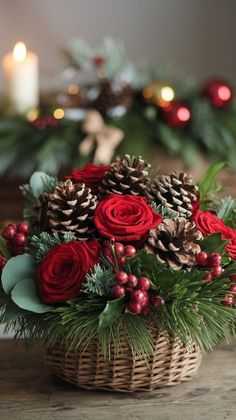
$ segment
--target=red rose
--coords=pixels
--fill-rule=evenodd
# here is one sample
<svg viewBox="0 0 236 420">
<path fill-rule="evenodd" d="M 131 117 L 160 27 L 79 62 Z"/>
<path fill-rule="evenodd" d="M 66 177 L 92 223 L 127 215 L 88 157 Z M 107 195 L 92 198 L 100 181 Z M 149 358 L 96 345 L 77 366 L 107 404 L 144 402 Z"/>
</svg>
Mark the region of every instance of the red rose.
<svg viewBox="0 0 236 420">
<path fill-rule="evenodd" d="M 94 239 L 94 241 L 82 242 L 73 241 L 54 246 L 45 257 L 37 269 L 36 275 L 43 302 L 50 304 L 66 301 L 79 295 L 81 287 L 86 275 L 93 266 L 99 262 L 100 246 Z"/>
<path fill-rule="evenodd" d="M 229 252 L 229 254 L 232 259 L 236 259 L 236 231 L 233 229 L 225 225 L 222 219 L 220 219 L 209 211 L 204 212 L 197 210 L 193 216 L 193 219 L 196 224 L 197 228 L 201 231 L 204 236 L 208 236 L 214 233 L 218 232 L 222 234 L 222 240 L 229 240 L 229 243 L 227 244 L 225 249 Z"/>
<path fill-rule="evenodd" d="M 95 211 L 94 222 L 100 234 L 105 237 L 110 238 L 114 238 L 119 241 L 138 241 L 146 239 L 149 230 L 159 225 L 163 218 L 157 214 L 147 202 L 147 198 L 136 196 L 111 194 L 99 203 Z"/>
<path fill-rule="evenodd" d="M 80 183 L 80 182 L 84 182 L 86 186 L 90 188 L 93 192 L 97 192 L 99 186 L 105 174 L 105 173 L 109 168 L 109 166 L 97 166 L 92 163 L 87 163 L 83 168 L 79 168 L 73 169 L 72 174 L 70 174 L 72 175 L 65 177 L 73 180 L 73 182 Z"/>
</svg>

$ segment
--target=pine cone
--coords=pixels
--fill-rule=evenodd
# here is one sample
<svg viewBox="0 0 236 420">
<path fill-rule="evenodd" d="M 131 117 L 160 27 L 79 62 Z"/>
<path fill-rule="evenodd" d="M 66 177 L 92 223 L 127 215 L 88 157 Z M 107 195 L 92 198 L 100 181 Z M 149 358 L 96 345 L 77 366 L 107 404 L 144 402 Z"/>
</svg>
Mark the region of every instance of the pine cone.
<svg viewBox="0 0 236 420">
<path fill-rule="evenodd" d="M 174 210 L 178 212 L 180 216 L 187 217 L 191 217 L 192 213 L 192 204 L 197 198 L 197 186 L 193 184 L 191 176 L 186 175 L 186 174 L 182 172 L 178 174 L 172 173 L 166 176 L 164 175 L 158 175 L 153 181 L 149 189 L 148 194 L 151 199 L 159 204 L 161 204 L 167 208 Z"/>
<path fill-rule="evenodd" d="M 91 190 L 82 183 L 78 184 L 75 184 L 69 179 L 64 182 L 62 182 L 55 188 L 54 192 L 50 194 L 48 204 L 48 209 L 49 225 L 52 231 L 55 232 L 64 234 L 70 232 L 74 234 L 78 240 L 85 240 L 89 239 L 94 230 L 93 219 L 94 211 L 97 205 L 97 197 L 91 194 Z"/>
<path fill-rule="evenodd" d="M 162 263 L 168 263 L 170 267 L 176 270 L 183 268 L 188 268 L 196 264 L 196 256 L 201 250 L 199 244 L 195 241 L 202 240 L 202 233 L 196 229 L 195 223 L 182 217 L 175 219 L 164 219 L 162 223 L 156 228 L 151 230 L 149 236 L 146 246 L 146 249 L 150 252 L 156 254 L 158 260 Z"/>
<path fill-rule="evenodd" d="M 112 111 L 115 107 L 120 106 L 124 106 L 124 113 L 131 109 L 133 102 L 133 91 L 129 84 L 125 83 L 122 81 L 114 79 L 110 79 L 112 80 L 107 80 L 102 82 L 100 86 L 100 92 L 96 100 L 94 105 L 96 109 L 104 115 L 106 114 L 113 117 Z"/>
<path fill-rule="evenodd" d="M 132 159 L 129 155 L 125 155 L 122 159 L 118 158 L 113 162 L 111 164 L 109 169 L 106 173 L 102 181 L 102 184 L 99 189 L 101 193 L 106 194 L 112 193 L 117 194 L 141 195 L 142 196 L 146 195 L 146 191 L 149 180 L 149 172 L 150 164 L 145 161 L 139 156 L 136 158 Z"/>
</svg>

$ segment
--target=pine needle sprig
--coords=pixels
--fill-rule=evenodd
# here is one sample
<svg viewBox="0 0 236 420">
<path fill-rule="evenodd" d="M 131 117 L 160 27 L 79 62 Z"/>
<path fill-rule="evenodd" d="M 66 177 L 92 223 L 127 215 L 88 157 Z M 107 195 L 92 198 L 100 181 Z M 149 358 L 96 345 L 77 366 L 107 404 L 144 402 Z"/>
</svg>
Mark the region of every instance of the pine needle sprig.
<svg viewBox="0 0 236 420">
<path fill-rule="evenodd" d="M 165 219 L 176 219 L 178 216 L 179 218 L 179 213 L 177 211 L 170 209 L 169 209 L 165 207 L 161 204 L 158 204 L 153 201 L 150 202 L 150 203 L 155 212 L 162 216 L 164 220 Z"/>
<path fill-rule="evenodd" d="M 52 233 L 42 232 L 41 234 L 37 235 L 33 235 L 31 239 L 27 249 L 30 254 L 34 255 L 35 258 L 39 263 L 54 245 L 69 242 L 76 239 L 74 235 L 70 233 L 69 232 L 63 235 L 60 235 L 56 233 Z"/>
<path fill-rule="evenodd" d="M 111 267 L 106 269 L 103 268 L 98 264 L 93 267 L 93 268 L 87 276 L 85 282 L 83 286 L 83 290 L 85 293 L 98 295 L 99 296 L 111 296 L 111 291 L 112 287 L 115 283 L 114 278 L 114 272 L 112 268 Z"/>
</svg>

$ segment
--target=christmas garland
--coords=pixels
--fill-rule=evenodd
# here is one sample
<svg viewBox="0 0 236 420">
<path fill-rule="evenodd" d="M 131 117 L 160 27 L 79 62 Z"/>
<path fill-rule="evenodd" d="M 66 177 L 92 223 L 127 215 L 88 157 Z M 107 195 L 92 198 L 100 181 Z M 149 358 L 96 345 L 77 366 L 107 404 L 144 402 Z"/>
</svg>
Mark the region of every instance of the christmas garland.
<svg viewBox="0 0 236 420">
<path fill-rule="evenodd" d="M 40 172 L 33 173 L 29 183 L 22 186 L 26 204 L 24 215 L 28 221 L 17 225 L 11 224 L 4 229 L 0 243 L 1 297 L 1 323 L 6 323 L 6 331 L 13 328 L 16 337 L 42 343 L 49 348 L 58 344 L 67 350 L 86 348 L 94 337 L 98 337 L 104 357 L 109 358 L 111 347 L 119 351 L 121 331 L 124 332 L 132 352 L 137 355 L 151 355 L 153 347 L 150 327 L 179 339 L 187 346 L 194 342 L 203 350 L 210 349 L 220 341 L 233 333 L 236 316 L 234 307 L 236 288 L 236 200 L 231 198 L 219 199 L 216 194 L 214 179 L 223 164 L 213 164 L 197 185 L 193 183 L 191 177 L 184 173 L 172 173 L 166 176 L 158 174 L 150 180 L 150 165 L 140 157 L 131 159 L 127 154 L 123 159 L 117 159 L 109 166 L 96 166 L 90 163 L 81 169 L 76 169 L 62 181 Z"/>
<path fill-rule="evenodd" d="M 83 41 L 77 40 L 65 53 L 73 72 L 73 78 L 64 82 L 65 90 L 47 98 L 46 103 L 37 110 L 31 110 L 25 118 L 6 115 L 6 107 L 2 107 L 0 126 L 0 173 L 19 176 L 29 176 L 33 170 L 48 171 L 52 174 L 57 174 L 61 168 L 81 165 L 93 159 L 94 150 L 85 157 L 78 152 L 78 148 L 84 136 L 80 121 L 73 120 L 75 117 L 81 119 L 89 107 L 98 110 L 105 117 L 105 122 L 121 129 L 125 133 L 125 138 L 116 151 L 121 155 L 125 153 L 145 155 L 151 158 L 158 147 L 164 148 L 169 154 L 179 156 L 187 166 L 194 165 L 202 153 L 215 161 L 227 161 L 230 168 L 235 169 L 236 137 L 236 111 L 232 86 L 226 81 L 219 79 L 212 79 L 199 86 L 187 83 L 180 82 L 158 67 L 153 67 L 143 72 L 127 60 L 122 44 L 109 39 L 97 48 L 93 49 Z M 88 85 L 81 86 L 82 74 L 91 75 L 93 82 Z"/>
</svg>

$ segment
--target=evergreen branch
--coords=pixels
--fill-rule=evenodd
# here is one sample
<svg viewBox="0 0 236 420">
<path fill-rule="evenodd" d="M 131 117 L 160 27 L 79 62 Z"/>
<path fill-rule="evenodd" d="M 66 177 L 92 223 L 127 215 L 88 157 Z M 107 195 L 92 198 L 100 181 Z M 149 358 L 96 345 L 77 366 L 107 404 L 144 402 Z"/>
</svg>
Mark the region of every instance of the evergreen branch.
<svg viewBox="0 0 236 420">
<path fill-rule="evenodd" d="M 115 283 L 114 278 L 114 273 L 112 269 L 113 268 L 104 269 L 98 264 L 93 267 L 93 268 L 90 273 L 86 276 L 86 278 L 85 282 L 83 286 L 83 290 L 85 293 L 98 295 L 99 296 L 111 296 L 111 291 L 112 287 Z"/>
<path fill-rule="evenodd" d="M 51 233 L 43 232 L 38 235 L 34 235 L 30 240 L 30 242 L 27 248 L 27 252 L 28 252 L 34 256 L 38 263 L 39 263 L 54 245 L 69 242 L 76 239 L 74 235 L 73 234 L 69 232 L 64 234 L 65 235 L 60 235 L 57 233 Z"/>
<path fill-rule="evenodd" d="M 170 209 L 166 207 L 161 204 L 156 203 L 153 201 L 150 202 L 150 203 L 155 212 L 162 216 L 164 220 L 165 219 L 176 219 L 179 215 L 179 213 L 174 210 Z"/>
</svg>

